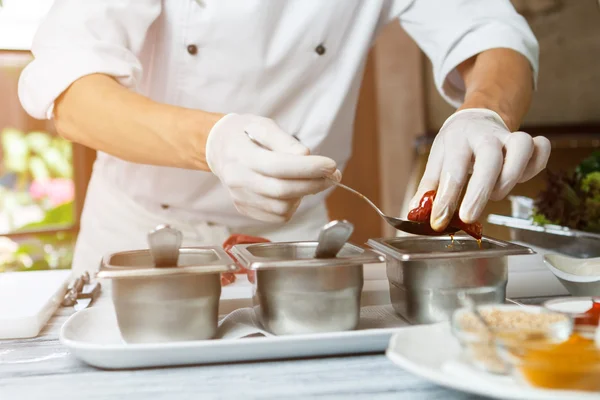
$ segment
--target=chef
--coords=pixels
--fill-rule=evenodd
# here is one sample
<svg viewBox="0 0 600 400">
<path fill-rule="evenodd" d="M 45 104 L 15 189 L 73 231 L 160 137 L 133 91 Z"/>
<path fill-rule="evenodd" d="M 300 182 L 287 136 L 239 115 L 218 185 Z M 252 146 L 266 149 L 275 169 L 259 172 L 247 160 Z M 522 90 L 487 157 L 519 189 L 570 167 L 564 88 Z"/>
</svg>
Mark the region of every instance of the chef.
<svg viewBox="0 0 600 400">
<path fill-rule="evenodd" d="M 60 136 L 98 150 L 84 208 L 73 264 L 75 270 L 95 270 L 103 253 L 146 247 L 146 232 L 165 222 L 182 230 L 186 245 L 219 244 L 231 233 L 243 233 L 275 240 L 312 240 L 328 218 L 325 199 L 331 185 L 326 176 L 338 180 L 351 153 L 354 114 L 367 54 L 381 28 L 397 19 L 431 60 L 436 84 L 444 99 L 459 109 L 442 126 L 433 144 L 426 170 L 412 204 L 427 190 L 438 189 L 430 224 L 436 229 L 444 229 L 456 208 L 465 222 L 476 221 L 488 200 L 503 199 L 516 183 L 530 179 L 545 167 L 550 153 L 549 141 L 517 130 L 528 108 L 538 71 L 538 44 L 527 24 L 507 0 L 99 0 L 57 0 L 36 33 L 32 48 L 34 59 L 20 75 L 19 94 L 24 110 L 37 119 L 52 119 Z M 466 191 L 462 203 L 458 201 L 464 187 Z M 247 134 L 267 148 L 254 144 Z"/>
</svg>

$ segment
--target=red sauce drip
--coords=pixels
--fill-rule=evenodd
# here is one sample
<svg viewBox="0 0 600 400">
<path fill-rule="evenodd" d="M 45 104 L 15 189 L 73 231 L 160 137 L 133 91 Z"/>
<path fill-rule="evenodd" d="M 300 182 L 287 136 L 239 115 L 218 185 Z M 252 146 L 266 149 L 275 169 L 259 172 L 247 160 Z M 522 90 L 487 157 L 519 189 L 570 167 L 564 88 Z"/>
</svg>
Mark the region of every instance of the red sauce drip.
<svg viewBox="0 0 600 400">
<path fill-rule="evenodd" d="M 600 297 L 595 297 L 597 298 L 593 298 L 593 303 L 591 308 L 582 315 L 575 318 L 575 326 L 591 326 L 598 327 L 600 320 Z"/>
<path fill-rule="evenodd" d="M 236 273 L 241 274 L 246 273 L 249 281 L 254 284 L 255 278 L 255 274 L 253 270 L 248 270 L 241 265 L 231 251 L 232 247 L 239 244 L 244 244 L 265 243 L 270 242 L 268 239 L 240 234 L 233 234 L 223 243 L 222 247 L 235 262 L 239 269 Z M 236 277 L 234 273 L 223 273 L 221 276 L 221 283 L 223 287 L 236 281 Z"/>
<path fill-rule="evenodd" d="M 425 223 L 429 223 L 436 194 L 436 190 L 432 190 L 425 193 L 421 199 L 417 207 L 409 211 L 408 216 L 408 220 Z M 452 227 L 463 231 L 478 240 L 481 240 L 483 231 L 481 223 L 477 222 L 468 224 L 459 219 L 458 210 L 452 218 L 449 224 Z"/>
</svg>

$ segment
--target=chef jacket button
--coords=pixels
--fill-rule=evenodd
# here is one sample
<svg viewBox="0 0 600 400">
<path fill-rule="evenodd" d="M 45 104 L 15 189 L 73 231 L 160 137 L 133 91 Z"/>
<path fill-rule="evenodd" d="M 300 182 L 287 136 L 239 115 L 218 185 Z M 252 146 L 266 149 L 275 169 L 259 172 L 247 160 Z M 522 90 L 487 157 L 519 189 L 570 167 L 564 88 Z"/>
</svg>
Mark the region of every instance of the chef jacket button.
<svg viewBox="0 0 600 400">
<path fill-rule="evenodd" d="M 321 44 L 320 44 L 315 48 L 315 52 L 319 55 L 321 55 L 325 54 L 326 50 L 326 48 Z"/>
<path fill-rule="evenodd" d="M 163 210 L 166 210 L 170 208 L 171 207 L 167 204 L 162 204 L 160 205 Z"/>
<path fill-rule="evenodd" d="M 197 46 L 193 44 L 191 44 L 187 46 L 187 50 L 190 55 L 196 55 L 198 50 Z"/>
</svg>

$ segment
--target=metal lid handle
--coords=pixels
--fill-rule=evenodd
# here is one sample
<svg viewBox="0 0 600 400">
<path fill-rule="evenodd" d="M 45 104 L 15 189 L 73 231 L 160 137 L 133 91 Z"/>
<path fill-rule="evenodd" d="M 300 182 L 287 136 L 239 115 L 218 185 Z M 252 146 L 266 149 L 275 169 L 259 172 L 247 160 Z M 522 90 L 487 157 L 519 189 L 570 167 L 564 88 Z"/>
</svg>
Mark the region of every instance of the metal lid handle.
<svg viewBox="0 0 600 400">
<path fill-rule="evenodd" d="M 147 238 L 150 250 L 154 261 L 155 267 L 159 268 L 170 267 L 177 267 L 180 247 L 182 243 L 182 233 L 178 230 L 167 225 L 160 225 L 153 230 L 149 232 Z"/>
</svg>

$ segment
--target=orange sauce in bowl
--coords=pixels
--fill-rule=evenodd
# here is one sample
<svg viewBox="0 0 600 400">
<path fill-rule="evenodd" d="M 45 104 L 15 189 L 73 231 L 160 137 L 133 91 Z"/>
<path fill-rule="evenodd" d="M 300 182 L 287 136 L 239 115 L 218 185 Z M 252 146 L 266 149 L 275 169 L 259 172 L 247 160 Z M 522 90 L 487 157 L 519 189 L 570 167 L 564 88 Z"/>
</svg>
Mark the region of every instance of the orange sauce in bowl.
<svg viewBox="0 0 600 400">
<path fill-rule="evenodd" d="M 520 361 L 517 368 L 525 380 L 535 387 L 549 389 L 561 389 L 591 391 L 600 391 L 600 350 L 593 340 L 574 333 L 565 341 L 558 343 L 536 346 L 526 349 L 519 355 Z"/>
</svg>

